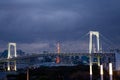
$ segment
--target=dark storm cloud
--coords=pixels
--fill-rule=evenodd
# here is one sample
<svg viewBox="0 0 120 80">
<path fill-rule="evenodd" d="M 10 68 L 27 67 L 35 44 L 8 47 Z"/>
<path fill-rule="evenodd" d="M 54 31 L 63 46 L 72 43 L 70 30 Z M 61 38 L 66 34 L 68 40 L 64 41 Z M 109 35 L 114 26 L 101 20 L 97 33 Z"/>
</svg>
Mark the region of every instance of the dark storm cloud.
<svg viewBox="0 0 120 80">
<path fill-rule="evenodd" d="M 31 39 L 35 38 L 40 36 L 42 38 L 46 37 L 45 38 L 50 36 L 53 37 L 52 34 L 53 36 L 56 31 L 57 35 L 59 35 L 59 31 L 61 31 L 70 30 L 74 28 L 75 27 L 73 27 L 76 22 L 75 21 L 79 18 L 79 14 L 75 12 L 67 10 L 60 10 L 54 9 L 56 10 L 51 10 L 51 8 L 46 9 L 40 8 L 38 8 L 39 6 L 37 5 L 37 9 L 35 3 L 33 7 L 29 6 L 30 7 L 26 6 L 31 4 L 32 3 L 28 4 L 25 4 L 27 5 L 23 7 L 22 5 L 20 9 L 20 5 L 10 4 L 13 6 L 11 7 L 12 6 L 7 6 L 6 10 L 5 8 L 4 10 L 4 5 L 1 11 L 2 14 L 3 12 L 3 16 L 1 16 L 1 26 L 5 26 L 2 29 L 3 33 L 5 31 L 7 31 L 8 35 L 10 35 L 11 36 L 12 34 L 20 37 L 17 38 L 26 37 L 27 35 L 27 39 L 24 40 L 30 39 L 28 38 L 31 37 Z M 7 39 L 9 39 L 9 37 L 6 35 L 4 35 L 8 37 Z M 25 8 L 28 7 L 27 9 Z M 18 34 L 13 34 L 16 33 Z M 68 28 L 69 26 L 69 30 Z"/>
<path fill-rule="evenodd" d="M 111 39 L 117 44 L 119 43 L 120 37 L 119 38 L 120 30 L 119 32 L 120 28 L 119 29 L 120 23 L 120 7 L 119 5 L 120 1 L 118 0 L 86 0 L 88 1 L 82 0 L 55 0 L 8 0 L 4 1 L 0 1 L 0 33 L 1 41 L 6 42 L 10 42 L 8 41 L 20 43 L 25 46 L 29 43 L 31 43 L 31 45 L 34 45 L 40 41 L 45 41 L 49 42 L 54 40 L 55 41 L 67 41 L 69 42 L 79 40 L 81 39 L 79 38 L 90 30 L 97 30 L 104 35 Z M 49 47 L 46 43 L 42 45 Z"/>
</svg>

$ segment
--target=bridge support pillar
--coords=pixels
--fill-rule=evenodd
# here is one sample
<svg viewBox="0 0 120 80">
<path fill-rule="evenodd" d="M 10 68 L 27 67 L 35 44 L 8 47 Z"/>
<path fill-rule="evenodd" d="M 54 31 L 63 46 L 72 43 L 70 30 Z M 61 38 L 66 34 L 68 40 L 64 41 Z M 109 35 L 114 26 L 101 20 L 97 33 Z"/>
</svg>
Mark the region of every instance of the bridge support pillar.
<svg viewBox="0 0 120 80">
<path fill-rule="evenodd" d="M 113 72 L 112 67 L 112 63 L 109 63 L 109 72 L 110 80 L 113 80 Z"/>
<path fill-rule="evenodd" d="M 16 61 L 14 61 L 14 70 L 17 71 L 17 68 Z"/>
<path fill-rule="evenodd" d="M 97 63 L 99 67 L 100 65 L 100 57 L 98 55 L 97 59 Z"/>
<path fill-rule="evenodd" d="M 10 62 L 8 60 L 7 67 L 7 71 L 10 71 Z"/>
<path fill-rule="evenodd" d="M 90 68 L 90 80 L 92 80 L 92 56 L 90 54 L 90 60 L 89 58 L 90 64 L 89 63 Z"/>
<path fill-rule="evenodd" d="M 103 80 L 103 73 L 104 75 L 103 69 L 103 65 L 100 65 L 100 70 L 101 80 Z"/>
</svg>

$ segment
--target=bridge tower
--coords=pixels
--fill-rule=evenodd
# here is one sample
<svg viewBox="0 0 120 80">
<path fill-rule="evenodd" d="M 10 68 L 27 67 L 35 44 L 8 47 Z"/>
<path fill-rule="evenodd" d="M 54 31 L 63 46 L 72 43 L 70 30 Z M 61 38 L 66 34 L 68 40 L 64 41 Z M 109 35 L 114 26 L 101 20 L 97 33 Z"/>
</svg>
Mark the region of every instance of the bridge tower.
<svg viewBox="0 0 120 80">
<path fill-rule="evenodd" d="M 12 57 L 17 57 L 17 53 L 16 55 L 17 52 L 16 47 L 16 43 L 9 43 L 8 46 L 8 55 L 7 59 L 8 59 L 12 58 L 11 53 L 11 46 L 15 47 L 14 48 L 14 56 Z M 10 61 L 8 61 L 8 63 L 7 70 L 10 71 Z M 16 61 L 14 61 L 14 69 L 16 72 Z"/>
<path fill-rule="evenodd" d="M 90 60 L 90 80 L 92 80 L 92 56 L 91 56 L 93 48 L 93 43 L 92 45 L 93 40 L 93 36 L 96 36 L 97 42 L 97 51 L 98 53 L 100 49 L 99 42 L 99 32 L 97 31 L 90 31 L 89 34 L 89 39 L 90 37 L 89 42 L 89 48 Z M 98 56 L 98 66 L 100 66 L 100 60 Z"/>
<path fill-rule="evenodd" d="M 12 45 L 14 48 L 14 57 L 17 57 L 16 50 L 16 43 L 9 43 L 8 46 L 8 59 L 11 58 L 11 50 L 10 49 Z"/>
<path fill-rule="evenodd" d="M 89 48 L 89 52 L 91 55 L 93 46 L 92 44 L 93 38 L 92 40 L 93 36 L 94 35 L 95 35 L 97 40 L 97 51 L 98 53 L 100 49 L 99 42 L 99 32 L 95 31 L 90 31 L 90 35 Z"/>
</svg>

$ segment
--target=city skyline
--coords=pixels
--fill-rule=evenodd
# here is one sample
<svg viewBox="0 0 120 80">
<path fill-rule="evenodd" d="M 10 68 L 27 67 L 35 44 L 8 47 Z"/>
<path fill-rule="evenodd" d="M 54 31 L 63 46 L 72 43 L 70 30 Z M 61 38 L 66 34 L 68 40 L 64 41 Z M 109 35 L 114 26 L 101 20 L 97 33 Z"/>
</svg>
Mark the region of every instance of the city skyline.
<svg viewBox="0 0 120 80">
<path fill-rule="evenodd" d="M 44 50 L 51 51 L 57 51 L 56 46 L 57 42 L 60 42 L 63 48 L 62 50 L 65 51 L 78 51 L 83 50 L 87 47 L 88 49 L 88 42 L 89 38 L 87 35 L 86 39 L 81 39 L 81 37 L 87 33 L 92 30 L 94 31 L 98 31 L 103 35 L 115 44 L 112 46 L 119 48 L 120 40 L 119 33 L 120 35 L 120 17 L 120 13 L 119 8 L 120 10 L 120 4 L 119 6 L 120 1 L 113 0 L 105 1 L 107 0 L 102 0 L 98 1 L 94 0 L 86 1 L 82 0 L 76 1 L 78 0 L 58 0 L 60 1 L 52 0 L 23 0 L 18 1 L 16 0 L 7 0 L 5 1 L 0 1 L 0 50 L 2 50 L 7 49 L 7 45 L 9 42 L 13 42 L 17 43 L 17 48 L 19 48 L 26 52 L 31 52 L 31 51 L 35 52 L 46 51 Z"/>
</svg>

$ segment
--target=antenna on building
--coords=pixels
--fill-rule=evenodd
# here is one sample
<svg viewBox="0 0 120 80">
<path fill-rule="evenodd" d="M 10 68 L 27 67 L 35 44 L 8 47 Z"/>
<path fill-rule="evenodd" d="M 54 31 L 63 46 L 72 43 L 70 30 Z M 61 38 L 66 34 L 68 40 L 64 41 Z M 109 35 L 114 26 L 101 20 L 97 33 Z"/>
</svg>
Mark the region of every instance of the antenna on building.
<svg viewBox="0 0 120 80">
<path fill-rule="evenodd" d="M 58 41 L 57 46 L 57 53 L 60 54 L 60 43 Z"/>
<path fill-rule="evenodd" d="M 60 56 L 59 58 L 60 50 L 60 43 L 58 41 L 57 46 L 57 52 L 58 56 L 56 58 L 56 63 L 60 63 Z"/>
</svg>

